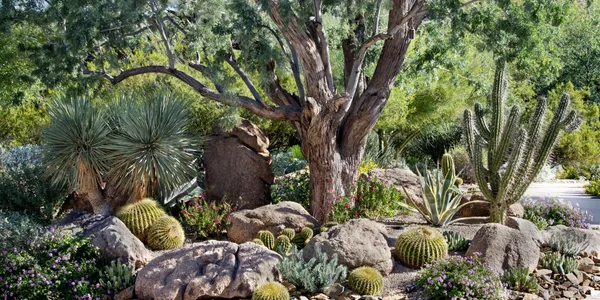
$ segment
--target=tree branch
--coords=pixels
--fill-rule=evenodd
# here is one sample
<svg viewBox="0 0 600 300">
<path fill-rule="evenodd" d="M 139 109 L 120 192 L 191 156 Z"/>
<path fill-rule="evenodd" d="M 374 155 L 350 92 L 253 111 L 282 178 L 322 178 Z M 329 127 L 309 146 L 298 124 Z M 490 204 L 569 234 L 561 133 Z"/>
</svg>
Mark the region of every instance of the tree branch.
<svg viewBox="0 0 600 300">
<path fill-rule="evenodd" d="M 351 99 L 353 98 L 356 91 L 361 72 L 364 59 L 369 48 L 377 42 L 382 40 L 391 39 L 393 35 L 382 33 L 373 36 L 366 41 L 360 48 L 355 58 L 346 89 L 346 92 Z"/>
<path fill-rule="evenodd" d="M 175 61 L 169 42 L 168 37 L 166 33 L 162 19 L 158 15 L 158 11 L 157 6 L 154 0 L 150 0 L 150 5 L 154 14 L 152 18 L 154 22 L 159 30 L 161 38 L 163 41 L 168 59 L 170 68 L 175 68 Z"/>
<path fill-rule="evenodd" d="M 255 86 L 252 82 L 249 77 L 244 71 L 238 64 L 230 41 L 230 55 L 223 58 L 236 72 L 241 78 L 245 84 L 252 94 L 254 98 L 257 102 L 262 103 L 262 98 L 259 93 Z"/>
<path fill-rule="evenodd" d="M 313 0 L 315 16 L 315 28 L 317 35 L 318 41 L 314 41 L 318 44 L 320 49 L 321 59 L 325 68 L 325 75 L 329 86 L 329 90 L 333 93 L 335 93 L 335 89 L 332 72 L 330 58 L 329 50 L 326 33 L 323 24 L 321 13 L 321 0 Z"/>
<path fill-rule="evenodd" d="M 376 6 L 376 10 L 374 19 L 374 23 L 372 36 L 374 36 L 378 34 L 379 28 L 380 16 L 381 12 L 381 8 L 383 0 L 378 0 Z"/>
<path fill-rule="evenodd" d="M 199 63 L 192 62 L 188 62 L 188 66 L 195 70 L 199 72 L 206 77 L 210 79 L 219 93 L 224 93 L 225 89 L 222 85 L 215 82 L 213 74 L 209 72 L 207 67 Z"/>
<path fill-rule="evenodd" d="M 106 73 L 92 72 L 83 66 L 83 70 L 84 74 L 100 76 L 110 81 L 113 85 L 117 84 L 130 77 L 146 74 L 165 74 L 176 78 L 193 88 L 204 97 L 224 104 L 230 106 L 239 106 L 244 108 L 261 117 L 273 120 L 282 120 L 299 121 L 302 113 L 302 109 L 297 107 L 288 106 L 278 107 L 267 106 L 252 99 L 241 95 L 232 95 L 217 92 L 209 88 L 202 83 L 185 72 L 165 66 L 152 65 L 121 71 L 118 75 L 114 76 Z"/>
</svg>

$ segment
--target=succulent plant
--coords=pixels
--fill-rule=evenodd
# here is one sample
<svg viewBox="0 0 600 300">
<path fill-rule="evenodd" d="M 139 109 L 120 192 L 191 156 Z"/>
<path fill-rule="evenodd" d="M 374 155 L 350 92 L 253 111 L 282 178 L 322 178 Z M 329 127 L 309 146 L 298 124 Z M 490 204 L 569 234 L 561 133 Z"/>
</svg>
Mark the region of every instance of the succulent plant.
<svg viewBox="0 0 600 300">
<path fill-rule="evenodd" d="M 146 231 L 152 226 L 156 220 L 165 215 L 165 211 L 161 207 L 154 199 L 146 198 L 140 201 L 128 204 L 122 207 L 117 214 L 117 216 L 135 236 L 145 243 L 146 240 Z"/>
<path fill-rule="evenodd" d="M 294 245 L 295 244 L 299 247 L 304 247 L 310 240 L 312 238 L 314 233 L 312 228 L 308 227 L 303 227 L 299 234 L 297 234 L 293 240 Z"/>
<path fill-rule="evenodd" d="M 286 287 L 280 283 L 276 282 L 267 282 L 255 289 L 252 296 L 252 300 L 289 300 L 290 296 L 288 291 Z"/>
<path fill-rule="evenodd" d="M 259 239 L 263 242 L 264 246 L 271 250 L 275 249 L 275 238 L 272 232 L 271 232 L 267 230 L 262 230 L 258 232 L 258 239 Z"/>
<path fill-rule="evenodd" d="M 169 250 L 181 247 L 185 241 L 185 233 L 179 221 L 173 217 L 168 215 L 165 215 L 154 222 L 154 223 L 149 229 L 147 233 L 147 245 L 153 250 Z"/>
<path fill-rule="evenodd" d="M 444 176 L 449 173 L 454 174 L 456 174 L 455 167 L 455 165 L 452 157 L 449 153 L 445 153 L 442 157 L 442 166 L 441 164 L 443 174 Z"/>
<path fill-rule="evenodd" d="M 540 259 L 540 264 L 542 268 L 552 270 L 552 272 L 556 274 L 565 275 L 573 271 L 578 268 L 578 263 L 576 259 L 568 256 L 564 256 L 557 252 L 546 253 L 546 255 Z"/>
<path fill-rule="evenodd" d="M 133 269 L 125 264 L 121 263 L 120 259 L 115 261 L 112 261 L 110 265 L 105 266 L 103 270 L 99 272 L 99 280 L 100 284 L 104 289 L 116 292 L 120 291 L 134 284 L 134 280 Z"/>
<path fill-rule="evenodd" d="M 424 266 L 425 264 L 432 263 L 448 254 L 448 246 L 444 237 L 439 231 L 433 228 L 424 226 L 410 228 L 398 236 L 395 245 L 395 256 L 405 265 L 412 268 L 418 268 Z"/>
<path fill-rule="evenodd" d="M 535 277 L 530 275 L 530 270 L 526 267 L 517 267 L 513 268 L 504 273 L 502 280 L 511 290 L 520 291 L 518 292 L 536 293 L 539 287 L 537 281 Z"/>
<path fill-rule="evenodd" d="M 252 240 L 252 242 L 261 246 L 265 246 L 263 242 L 258 238 L 256 238 Z"/>
<path fill-rule="evenodd" d="M 589 246 L 589 241 L 586 240 L 584 236 L 572 235 L 564 233 L 560 234 L 553 234 L 549 242 L 549 246 L 554 250 L 559 252 L 564 255 L 574 257 L 578 255 Z"/>
<path fill-rule="evenodd" d="M 281 235 L 284 235 L 288 237 L 290 239 L 288 240 L 293 240 L 296 234 L 295 235 L 295 230 L 291 228 L 286 228 L 282 230 Z"/>
<path fill-rule="evenodd" d="M 456 187 L 458 187 L 463 184 L 463 179 L 459 177 L 458 176 L 455 180 L 455 183 L 454 183 Z"/>
<path fill-rule="evenodd" d="M 314 233 L 313 232 L 313 228 L 309 227 L 305 227 L 301 230 L 300 235 L 301 235 L 306 239 L 310 239 L 312 238 Z"/>
<path fill-rule="evenodd" d="M 448 245 L 448 250 L 451 251 L 466 251 L 470 244 L 470 241 L 464 238 L 461 234 L 456 232 L 447 231 L 442 233 Z"/>
<path fill-rule="evenodd" d="M 284 235 L 279 235 L 281 236 L 278 236 L 275 242 L 275 246 L 274 250 L 283 255 L 285 255 L 289 253 L 291 249 L 292 245 L 292 244 L 288 236 Z"/>
<path fill-rule="evenodd" d="M 383 277 L 380 272 L 375 269 L 371 267 L 365 266 L 353 270 L 349 275 L 348 280 L 349 287 L 356 292 L 361 295 L 369 295 L 378 296 L 382 294 L 383 290 Z"/>
</svg>

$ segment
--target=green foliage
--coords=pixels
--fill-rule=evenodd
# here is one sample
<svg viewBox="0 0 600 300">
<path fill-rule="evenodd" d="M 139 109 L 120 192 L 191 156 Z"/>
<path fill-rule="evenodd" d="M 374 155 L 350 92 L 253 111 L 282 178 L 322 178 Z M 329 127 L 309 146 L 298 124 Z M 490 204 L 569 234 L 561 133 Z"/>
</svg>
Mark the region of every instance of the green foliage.
<svg viewBox="0 0 600 300">
<path fill-rule="evenodd" d="M 310 175 L 308 170 L 301 170 L 282 177 L 277 178 L 275 182 L 271 187 L 271 196 L 273 203 L 277 203 L 287 201 L 291 201 L 299 203 L 305 208 L 309 207 L 310 201 Z"/>
<path fill-rule="evenodd" d="M 589 184 L 585 185 L 585 192 L 591 195 L 598 196 L 600 196 L 600 180 L 593 180 L 595 181 L 591 181 Z"/>
<path fill-rule="evenodd" d="M 147 231 L 146 237 L 146 241 L 149 247 L 153 250 L 169 250 L 181 247 L 185 241 L 185 234 L 181 225 L 173 216 L 164 215 L 158 219 L 157 219 Z"/>
<path fill-rule="evenodd" d="M 448 245 L 443 235 L 437 230 L 430 227 L 421 226 L 408 229 L 399 235 L 395 243 L 395 247 L 394 252 L 397 258 L 406 266 L 413 268 L 419 268 L 423 266 L 434 262 L 446 256 L 448 252 Z"/>
<path fill-rule="evenodd" d="M 507 67 L 505 61 L 499 60 L 497 64 L 492 95 L 489 100 L 487 109 L 491 111 L 491 118 L 486 121 L 486 112 L 481 104 L 475 104 L 475 114 L 469 110 L 465 110 L 464 117 L 464 131 L 467 149 L 471 161 L 474 167 L 478 185 L 485 198 L 492 203 L 492 209 L 490 217 L 490 222 L 503 223 L 505 218 L 508 206 L 519 201 L 527 188 L 543 167 L 562 130 L 569 132 L 575 130 L 581 123 L 575 111 L 569 111 L 570 99 L 569 94 L 564 94 L 548 127 L 543 128 L 548 103 L 546 99 L 540 98 L 532 115 L 528 129 L 521 128 L 521 115 L 519 106 L 513 105 L 508 117 L 504 116 L 505 105 L 508 94 L 508 82 L 506 78 Z M 508 167 L 504 173 L 500 175 L 500 168 L 507 163 Z M 487 156 L 487 164 L 484 164 L 484 149 Z"/>
<path fill-rule="evenodd" d="M 542 218 L 547 221 L 548 225 L 562 225 L 579 228 L 589 228 L 589 223 L 588 222 L 592 220 L 592 216 L 587 211 L 581 210 L 578 206 L 574 206 L 569 202 L 554 198 L 537 200 L 527 199 L 522 201 L 525 211 L 525 217 L 535 221 L 538 218 Z"/>
<path fill-rule="evenodd" d="M 194 233 L 196 239 L 220 238 L 230 223 L 232 209 L 230 204 L 226 201 L 222 201 L 221 204 L 206 201 L 204 195 L 199 195 L 186 202 L 180 204 L 180 211 L 178 216 L 186 232 Z"/>
<path fill-rule="evenodd" d="M 553 234 L 550 239 L 549 244 L 550 248 L 566 256 L 575 257 L 581 253 L 585 249 L 589 246 L 589 243 L 584 236 L 576 235 L 572 235 L 564 233 L 559 234 Z"/>
<path fill-rule="evenodd" d="M 476 183 L 476 179 L 474 171 L 473 166 L 470 161 L 468 154 L 464 146 L 458 145 L 450 150 L 449 152 L 452 156 L 455 163 L 455 167 L 460 177 L 464 183 L 468 184 L 472 184 Z"/>
<path fill-rule="evenodd" d="M 285 235 L 281 235 L 276 238 L 275 243 L 275 247 L 272 249 L 283 255 L 287 255 L 290 251 L 292 247 L 292 245 L 291 241 L 289 237 Z"/>
<path fill-rule="evenodd" d="M 313 229 L 309 227 L 305 227 L 301 229 L 300 233 L 297 234 L 292 241 L 297 247 L 302 248 L 307 244 L 313 236 L 314 234 Z"/>
<path fill-rule="evenodd" d="M 293 239 L 296 234 L 294 229 L 290 228 L 284 228 L 281 233 L 281 235 L 285 235 L 286 236 L 291 240 Z"/>
<path fill-rule="evenodd" d="M 277 151 L 272 154 L 272 159 L 271 168 L 275 176 L 281 176 L 298 171 L 303 169 L 307 166 L 307 162 L 303 159 L 298 159 L 291 149 L 285 151 Z"/>
<path fill-rule="evenodd" d="M 321 251 L 319 245 L 315 245 L 315 255 L 307 262 L 303 260 L 302 253 L 297 251 L 296 247 L 293 247 L 290 255 L 285 257 L 278 263 L 277 267 L 285 280 L 293 284 L 299 289 L 306 291 L 311 294 L 319 292 L 337 282 L 341 282 L 347 277 L 347 269 L 345 266 L 338 264 L 338 259 L 336 253 L 330 258 L 327 254 Z"/>
<path fill-rule="evenodd" d="M 384 282 L 383 281 L 383 277 L 380 272 L 373 268 L 368 266 L 365 266 L 354 269 L 349 275 L 348 278 L 348 284 L 351 289 L 356 292 L 360 295 L 369 295 L 378 296 L 382 294 Z"/>
<path fill-rule="evenodd" d="M 539 263 L 542 268 L 551 270 L 555 274 L 565 275 L 577 269 L 578 263 L 576 259 L 568 256 L 564 256 L 557 252 L 551 252 L 546 254 L 541 258 Z"/>
<path fill-rule="evenodd" d="M 252 300 L 289 300 L 290 296 L 288 291 L 286 287 L 280 283 L 276 282 L 268 282 L 263 284 L 253 291 Z"/>
<path fill-rule="evenodd" d="M 0 256 L 3 266 L 0 270 L 0 276 L 4 282 L 0 290 L 0 296 L 9 299 L 46 299 L 57 300 L 89 297 L 93 299 L 101 297 L 107 291 L 101 288 L 99 273 L 106 264 L 100 257 L 100 250 L 92 245 L 90 239 L 85 239 L 62 233 L 56 232 L 51 227 L 50 232 L 46 232 L 39 240 L 24 247 L 8 251 L 0 252 Z"/>
<path fill-rule="evenodd" d="M 534 224 L 536 225 L 539 230 L 543 230 L 547 228 L 550 224 L 549 223 L 544 217 L 537 215 L 530 210 L 526 209 L 523 218 L 530 221 Z"/>
<path fill-rule="evenodd" d="M 448 231 L 444 231 L 443 235 L 448 245 L 448 250 L 451 251 L 466 251 L 470 245 L 471 241 L 466 239 L 463 235 L 457 232 Z"/>
<path fill-rule="evenodd" d="M 537 280 L 534 276 L 530 276 L 530 272 L 529 268 L 523 267 L 515 267 L 505 272 L 502 280 L 507 286 L 509 288 L 516 291 L 530 293 L 536 293 L 539 288 Z"/>
<path fill-rule="evenodd" d="M 114 295 L 127 288 L 131 286 L 135 283 L 135 277 L 133 273 L 133 269 L 119 260 L 113 260 L 110 264 L 105 266 L 104 269 L 99 272 L 99 280 L 101 287 L 105 290 L 109 291 Z"/>
<path fill-rule="evenodd" d="M 37 239 L 46 231 L 44 227 L 29 216 L 20 212 L 12 212 L 0 212 L 0 251 L 11 251 L 16 248 L 20 249 L 25 247 Z"/>
<path fill-rule="evenodd" d="M 142 241 L 146 243 L 146 235 L 151 226 L 166 213 L 156 201 L 149 198 L 145 198 L 138 202 L 128 204 L 122 207 L 117 214 L 117 216 L 127 227 L 132 233 Z"/>
<path fill-rule="evenodd" d="M 271 250 L 275 249 L 275 238 L 272 232 L 271 232 L 267 230 L 262 230 L 258 232 L 257 237 L 259 239 L 263 242 L 264 246 Z"/>
</svg>

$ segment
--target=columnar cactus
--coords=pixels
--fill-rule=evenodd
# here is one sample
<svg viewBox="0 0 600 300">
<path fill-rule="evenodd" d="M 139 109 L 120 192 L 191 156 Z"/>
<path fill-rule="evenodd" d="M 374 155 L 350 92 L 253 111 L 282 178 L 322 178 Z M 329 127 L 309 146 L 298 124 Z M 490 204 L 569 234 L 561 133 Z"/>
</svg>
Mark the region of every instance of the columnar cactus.
<svg viewBox="0 0 600 300">
<path fill-rule="evenodd" d="M 262 230 L 258 232 L 258 239 L 260 239 L 263 243 L 266 248 L 273 250 L 275 246 L 275 239 L 274 234 L 267 230 Z"/>
<path fill-rule="evenodd" d="M 129 204 L 122 207 L 117 214 L 117 216 L 126 226 L 132 233 L 142 241 L 145 242 L 146 238 L 146 232 L 153 224 L 157 220 L 165 214 L 165 212 L 156 201 L 146 198 L 141 201 Z"/>
<path fill-rule="evenodd" d="M 290 296 L 287 288 L 280 283 L 276 282 L 268 282 L 258 287 L 254 292 L 253 291 L 252 300 L 289 300 Z"/>
<path fill-rule="evenodd" d="M 491 203 L 490 222 L 504 223 L 507 209 L 510 205 L 519 201 L 527 188 L 543 167 L 562 130 L 569 132 L 577 129 L 581 122 L 574 110 L 569 111 L 570 97 L 567 93 L 563 95 L 549 125 L 544 127 L 548 101 L 543 98 L 539 99 L 527 129 L 523 128 L 520 123 L 521 115 L 519 106 L 514 105 L 506 119 L 504 112 L 504 108 L 507 97 L 508 82 L 506 78 L 507 69 L 505 61 L 498 61 L 492 95 L 489 100 L 488 110 L 492 113 L 489 121 L 485 118 L 486 111 L 480 103 L 475 104 L 475 113 L 465 109 L 464 116 L 464 131 L 466 146 L 470 160 L 473 165 L 478 185 L 485 198 Z M 500 170 L 506 164 L 506 170 Z"/>
<path fill-rule="evenodd" d="M 446 256 L 448 252 L 448 246 L 444 237 L 439 231 L 433 228 L 424 226 L 411 228 L 402 233 L 397 239 L 395 245 L 395 253 L 397 258 L 406 266 L 413 268 L 420 268 L 426 264 L 435 262 L 437 260 Z"/>
<path fill-rule="evenodd" d="M 356 292 L 361 295 L 367 295 L 378 296 L 382 294 L 383 290 L 383 277 L 380 272 L 373 268 L 368 266 L 364 266 L 356 269 L 352 271 L 349 275 L 348 280 L 349 287 Z"/>
<path fill-rule="evenodd" d="M 153 250 L 169 250 L 181 247 L 184 243 L 185 239 L 184 231 L 180 223 L 175 218 L 165 215 L 154 222 L 154 224 L 147 230 L 147 245 Z"/>
<path fill-rule="evenodd" d="M 275 246 L 274 250 L 278 252 L 280 252 L 280 254 L 288 254 L 292 248 L 292 244 L 289 238 L 285 235 L 281 235 L 279 236 L 278 236 L 275 242 Z"/>
<path fill-rule="evenodd" d="M 451 155 L 447 153 L 445 153 L 442 157 L 442 163 L 441 165 L 444 176 L 448 173 L 456 174 L 454 161 Z"/>
</svg>

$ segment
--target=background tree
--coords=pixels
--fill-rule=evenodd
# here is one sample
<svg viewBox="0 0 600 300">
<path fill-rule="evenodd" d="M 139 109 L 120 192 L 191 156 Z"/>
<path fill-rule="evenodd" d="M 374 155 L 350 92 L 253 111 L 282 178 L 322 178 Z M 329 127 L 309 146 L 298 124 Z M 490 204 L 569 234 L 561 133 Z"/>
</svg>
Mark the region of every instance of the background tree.
<svg viewBox="0 0 600 300">
<path fill-rule="evenodd" d="M 8 0 L 2 2 L 0 21 L 4 30 L 26 21 L 40 29 L 46 39 L 32 57 L 38 77 L 51 86 L 66 76 L 83 75 L 101 77 L 115 84 L 138 75 L 156 73 L 171 76 L 188 85 L 205 98 L 229 105 L 243 108 L 263 118 L 290 121 L 301 136 L 303 154 L 308 160 L 311 172 L 311 211 L 319 220 L 325 220 L 336 195 L 347 193 L 356 178 L 367 138 L 386 104 L 397 76 L 402 68 L 407 51 L 423 21 L 433 28 L 443 23 L 450 24 L 452 41 L 459 43 L 467 32 L 481 38 L 480 48 L 491 52 L 497 57 L 513 60 L 525 49 L 531 49 L 540 45 L 538 31 L 560 24 L 567 1 L 525 0 L 517 2 L 502 0 L 471 1 L 449 0 L 394 0 L 390 1 L 320 0 L 307 1 L 261 0 L 142 1 L 78 0 L 70 1 Z M 130 58 L 140 51 L 164 54 L 150 65 L 132 65 Z M 243 82 L 243 90 L 236 86 L 236 82 Z M 256 81 L 252 75 L 259 75 Z"/>
</svg>

